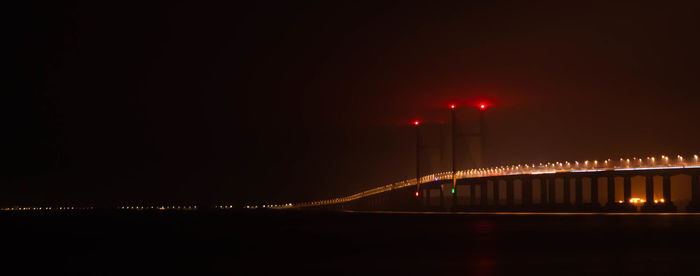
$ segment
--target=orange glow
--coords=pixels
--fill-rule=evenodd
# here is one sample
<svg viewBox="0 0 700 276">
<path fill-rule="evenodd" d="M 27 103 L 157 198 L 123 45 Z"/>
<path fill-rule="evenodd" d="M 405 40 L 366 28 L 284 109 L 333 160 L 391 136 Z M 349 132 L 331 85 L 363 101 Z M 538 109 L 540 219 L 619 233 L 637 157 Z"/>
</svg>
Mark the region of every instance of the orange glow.
<svg viewBox="0 0 700 276">
<path fill-rule="evenodd" d="M 662 197 L 659 201 L 659 202 L 664 203 L 665 201 Z"/>
<path fill-rule="evenodd" d="M 630 198 L 629 202 L 635 204 L 643 203 L 646 201 L 640 198 Z"/>
</svg>

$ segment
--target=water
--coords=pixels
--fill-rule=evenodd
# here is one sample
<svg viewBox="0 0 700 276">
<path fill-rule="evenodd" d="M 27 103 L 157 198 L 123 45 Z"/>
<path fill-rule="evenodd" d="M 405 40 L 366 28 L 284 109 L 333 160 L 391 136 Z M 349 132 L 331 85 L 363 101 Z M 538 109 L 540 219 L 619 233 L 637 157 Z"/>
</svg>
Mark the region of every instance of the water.
<svg viewBox="0 0 700 276">
<path fill-rule="evenodd" d="M 136 212 L 93 210 L 70 212 L 7 212 L 0 214 L 3 242 L 3 269 L 20 268 L 26 275 L 39 270 L 69 274 L 168 274 L 173 272 L 191 274 L 273 275 L 306 273 L 351 274 L 385 274 L 536 275 L 700 275 L 700 216 L 696 215 L 592 214 L 527 215 L 511 214 L 423 214 L 401 213 L 329 213 L 282 211 L 158 211 Z"/>
</svg>

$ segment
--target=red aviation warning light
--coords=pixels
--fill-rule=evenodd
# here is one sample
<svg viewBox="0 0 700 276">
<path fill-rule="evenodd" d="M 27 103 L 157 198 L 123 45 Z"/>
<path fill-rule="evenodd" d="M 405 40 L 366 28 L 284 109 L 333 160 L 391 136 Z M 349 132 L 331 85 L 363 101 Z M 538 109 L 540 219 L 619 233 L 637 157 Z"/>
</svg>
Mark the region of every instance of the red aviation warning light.
<svg viewBox="0 0 700 276">
<path fill-rule="evenodd" d="M 482 103 L 482 105 L 481 103 L 479 107 L 481 110 L 485 110 L 486 109 L 486 105 Z"/>
<path fill-rule="evenodd" d="M 419 192 L 416 191 L 415 194 L 416 198 L 417 197 L 419 196 Z"/>
<path fill-rule="evenodd" d="M 414 125 L 417 126 L 419 125 L 419 121 L 415 120 L 417 121 L 414 121 Z"/>
<path fill-rule="evenodd" d="M 451 105 L 450 106 L 451 109 L 455 109 L 456 106 L 453 104 Z"/>
</svg>

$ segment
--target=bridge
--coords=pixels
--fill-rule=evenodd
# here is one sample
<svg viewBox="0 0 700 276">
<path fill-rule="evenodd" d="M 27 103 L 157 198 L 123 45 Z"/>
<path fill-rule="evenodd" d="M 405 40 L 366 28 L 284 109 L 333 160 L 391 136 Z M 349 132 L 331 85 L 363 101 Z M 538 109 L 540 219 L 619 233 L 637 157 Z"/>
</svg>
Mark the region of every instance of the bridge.
<svg viewBox="0 0 700 276">
<path fill-rule="evenodd" d="M 478 166 L 487 164 L 484 157 L 488 156 L 486 146 L 487 142 L 485 115 L 488 104 L 482 103 L 475 106 L 479 112 L 478 133 L 465 132 L 458 127 L 455 104 L 450 105 L 451 114 L 452 156 L 451 171 L 426 174 L 421 173 L 420 154 L 422 149 L 432 148 L 421 143 L 420 121 L 414 120 L 416 145 L 416 178 L 400 181 L 343 197 L 324 200 L 265 207 L 274 208 L 293 208 L 339 210 L 432 211 L 530 211 L 655 212 L 700 211 L 700 161 L 697 154 L 688 159 L 680 155 L 672 158 L 668 156 L 637 158 L 628 158 L 582 161 L 511 165 L 463 170 L 456 170 L 456 141 L 460 139 L 477 138 L 479 142 Z M 675 201 L 683 204 L 678 207 Z"/>
<path fill-rule="evenodd" d="M 643 212 L 677 212 L 679 208 L 673 199 L 690 202 L 680 207 L 685 211 L 694 212 L 700 211 L 700 161 L 697 154 L 688 160 L 679 155 L 673 158 L 667 156 L 639 158 L 565 162 L 514 165 L 435 173 L 374 188 L 344 197 L 280 206 L 275 208 L 294 208 L 332 210 L 419 211 L 534 211 Z M 633 179 L 639 184 L 636 190 L 637 196 L 633 194 Z M 673 186 L 680 191 L 672 191 Z"/>
</svg>

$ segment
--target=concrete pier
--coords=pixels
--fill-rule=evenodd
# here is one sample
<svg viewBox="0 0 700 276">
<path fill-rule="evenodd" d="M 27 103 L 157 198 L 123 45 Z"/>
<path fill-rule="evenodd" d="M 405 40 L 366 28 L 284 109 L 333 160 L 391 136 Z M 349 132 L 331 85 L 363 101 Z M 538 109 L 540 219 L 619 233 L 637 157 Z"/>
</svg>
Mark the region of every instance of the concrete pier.
<svg viewBox="0 0 700 276">
<path fill-rule="evenodd" d="M 486 207 L 488 204 L 488 180 L 484 179 L 480 184 L 481 189 L 480 190 L 480 204 L 482 207 Z"/>
<path fill-rule="evenodd" d="M 570 193 L 571 195 L 570 179 L 567 177 L 563 177 L 563 186 L 564 198 L 563 202 L 565 206 L 571 205 L 571 200 Z"/>
<path fill-rule="evenodd" d="M 689 204 L 686 209 L 687 211 L 694 212 L 700 212 L 700 174 L 695 174 L 697 175 L 691 175 L 691 200 Z"/>
<path fill-rule="evenodd" d="M 547 205 L 547 198 L 548 200 L 547 193 L 547 179 L 543 177 L 544 178 L 540 178 L 540 205 Z"/>
<path fill-rule="evenodd" d="M 514 204 L 514 188 L 513 179 L 511 178 L 507 178 L 506 181 L 506 195 L 507 205 L 509 206 L 513 206 Z"/>
<path fill-rule="evenodd" d="M 630 203 L 631 195 L 631 176 L 627 175 L 622 178 L 624 178 L 623 187 L 624 202 L 625 204 L 629 204 Z"/>
<path fill-rule="evenodd" d="M 532 205 L 533 201 L 533 193 L 532 182 L 532 178 L 526 178 L 521 180 L 522 182 L 522 204 L 526 206 L 528 206 Z"/>
<path fill-rule="evenodd" d="M 606 205 L 607 207 L 611 207 L 618 204 L 615 200 L 616 195 L 615 190 L 615 177 L 614 175 L 611 175 L 607 176 L 607 201 Z"/>
<path fill-rule="evenodd" d="M 494 201 L 493 204 L 495 205 L 499 205 L 500 197 L 500 180 L 498 179 L 494 179 L 493 182 L 493 197 Z"/>
<path fill-rule="evenodd" d="M 594 176 L 590 176 L 591 182 L 591 186 L 590 190 L 591 196 L 591 206 L 594 207 L 600 207 L 599 201 L 598 182 L 598 177 Z"/>
<path fill-rule="evenodd" d="M 548 201 L 549 205 L 555 205 L 556 203 L 556 191 L 555 186 L 556 188 L 556 184 L 555 182 L 556 178 L 550 178 L 548 182 L 548 194 L 549 198 Z"/>
<path fill-rule="evenodd" d="M 583 204 L 582 198 L 583 194 L 582 185 L 582 177 L 576 177 L 574 178 L 575 192 L 575 205 L 579 207 L 581 207 Z"/>
</svg>

